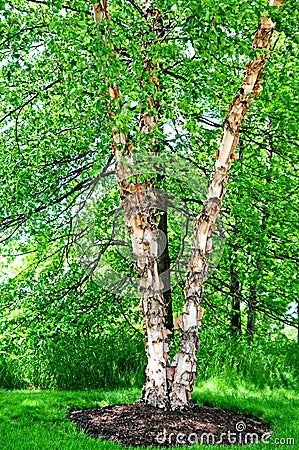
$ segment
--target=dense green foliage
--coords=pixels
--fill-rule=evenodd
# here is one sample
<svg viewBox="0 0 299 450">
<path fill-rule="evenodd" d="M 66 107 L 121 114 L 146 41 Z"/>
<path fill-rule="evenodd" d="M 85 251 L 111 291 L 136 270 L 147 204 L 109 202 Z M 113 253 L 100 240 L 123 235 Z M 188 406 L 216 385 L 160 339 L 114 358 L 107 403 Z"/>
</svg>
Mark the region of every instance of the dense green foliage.
<svg viewBox="0 0 299 450">
<path fill-rule="evenodd" d="M 150 47 L 151 59 L 155 61 L 159 87 L 156 93 L 142 68 L 141 51 L 143 42 L 151 37 L 145 22 L 132 4 L 124 0 L 111 1 L 109 5 L 111 36 L 104 32 L 107 22 L 95 29 L 88 2 L 36 1 L 0 2 L 0 97 L 1 101 L 0 132 L 1 273 L 0 278 L 0 385 L 7 388 L 33 387 L 71 389 L 142 385 L 144 360 L 142 329 L 137 296 L 121 295 L 95 283 L 78 256 L 76 245 L 80 242 L 76 220 L 79 205 L 91 197 L 107 174 L 111 184 L 108 194 L 100 196 L 94 216 L 90 218 L 99 251 L 122 275 L 134 276 L 129 252 L 115 248 L 111 231 L 113 214 L 120 206 L 111 158 L 111 129 L 116 126 L 130 132 L 135 158 L 144 161 L 147 136 L 141 136 L 136 125 L 141 111 L 147 108 L 146 97 L 153 94 L 159 106 L 159 124 L 154 131 L 158 144 L 161 164 L 166 166 L 163 178 L 156 177 L 157 185 L 181 200 L 191 213 L 197 212 L 203 199 L 203 189 L 212 167 L 223 120 L 229 104 L 240 84 L 246 61 L 251 53 L 252 36 L 263 13 L 268 10 L 276 24 L 271 55 L 267 63 L 260 94 L 252 102 L 243 126 L 238 150 L 239 158 L 232 166 L 220 226 L 226 238 L 221 261 L 206 282 L 205 305 L 198 369 L 199 381 L 230 373 L 260 387 L 298 387 L 297 309 L 299 290 L 297 274 L 299 241 L 297 218 L 299 198 L 297 156 L 298 134 L 299 42 L 298 8 L 289 2 L 278 8 L 269 8 L 266 1 L 236 2 L 157 0 L 166 32 Z M 181 224 L 175 207 L 168 223 L 170 258 L 174 263 L 183 247 Z M 175 315 L 179 314 L 182 303 L 183 269 L 179 268 L 180 275 L 172 291 Z M 233 296 L 239 299 L 240 326 L 236 332 L 231 320 Z M 107 85 L 116 81 L 122 97 L 112 104 L 107 93 Z M 117 47 L 117 55 L 105 44 L 102 34 Z M 175 161 L 177 173 L 166 168 L 170 160 Z M 249 315 L 254 316 L 254 324 L 247 333 Z M 129 241 L 124 229 L 119 234 L 127 245 Z M 184 179 L 181 160 L 189 170 Z M 232 285 L 232 272 L 238 280 L 238 287 Z M 186 238 L 185 252 L 190 248 Z"/>
</svg>

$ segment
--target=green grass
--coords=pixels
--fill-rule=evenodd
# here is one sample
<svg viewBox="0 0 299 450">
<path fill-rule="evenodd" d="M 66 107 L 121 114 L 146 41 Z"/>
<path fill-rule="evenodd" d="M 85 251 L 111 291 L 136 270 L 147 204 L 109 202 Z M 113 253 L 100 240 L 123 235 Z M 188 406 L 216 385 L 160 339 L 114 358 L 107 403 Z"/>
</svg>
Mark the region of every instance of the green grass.
<svg viewBox="0 0 299 450">
<path fill-rule="evenodd" d="M 122 402 L 134 401 L 138 398 L 140 393 L 139 389 L 128 390 L 110 391 L 99 390 L 74 392 L 66 391 L 23 391 L 0 390 L 0 450 L 86 450 L 95 449 L 120 450 L 120 446 L 114 443 L 88 437 L 82 432 L 77 432 L 74 424 L 69 422 L 67 418 L 67 410 L 71 407 L 85 407 L 102 406 Z M 271 440 L 271 444 L 253 444 L 249 449 L 272 449 L 299 448 L 299 397 L 294 391 L 283 389 L 256 389 L 251 385 L 247 385 L 243 382 L 229 383 L 220 378 L 214 378 L 202 383 L 195 389 L 193 397 L 200 404 L 210 404 L 240 412 L 252 413 L 269 421 L 275 433 Z M 296 444 L 290 446 L 274 443 L 274 438 L 294 438 Z M 215 449 L 220 447 L 209 445 L 205 449 Z M 234 450 L 245 448 L 240 446 L 233 446 Z M 196 444 L 193 448 L 200 448 Z"/>
</svg>

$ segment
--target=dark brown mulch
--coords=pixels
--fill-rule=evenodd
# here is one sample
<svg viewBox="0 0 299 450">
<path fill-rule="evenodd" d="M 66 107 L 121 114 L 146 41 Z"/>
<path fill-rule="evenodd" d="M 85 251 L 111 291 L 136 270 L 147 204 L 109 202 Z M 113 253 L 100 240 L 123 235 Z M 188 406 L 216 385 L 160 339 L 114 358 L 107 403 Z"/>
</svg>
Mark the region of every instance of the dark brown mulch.
<svg viewBox="0 0 299 450">
<path fill-rule="evenodd" d="M 146 405 L 140 401 L 133 403 L 118 404 L 100 408 L 73 410 L 69 412 L 69 419 L 77 424 L 77 428 L 84 431 L 95 438 L 100 437 L 105 440 L 111 440 L 125 446 L 131 445 L 135 447 L 147 445 L 170 447 L 172 445 L 189 445 L 193 443 L 238 444 L 244 444 L 254 442 L 269 441 L 270 427 L 257 418 L 247 415 L 237 414 L 227 410 L 218 409 L 208 406 L 194 406 L 190 411 L 167 412 Z"/>
</svg>

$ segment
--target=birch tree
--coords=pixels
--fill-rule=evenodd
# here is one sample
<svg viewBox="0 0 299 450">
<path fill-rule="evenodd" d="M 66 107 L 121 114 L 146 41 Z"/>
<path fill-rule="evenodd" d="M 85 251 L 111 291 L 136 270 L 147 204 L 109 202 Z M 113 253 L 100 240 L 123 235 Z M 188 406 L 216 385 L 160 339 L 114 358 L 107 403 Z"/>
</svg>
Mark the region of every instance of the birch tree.
<svg viewBox="0 0 299 450">
<path fill-rule="evenodd" d="M 224 122 L 220 144 L 210 182 L 208 197 L 194 224 L 194 241 L 188 263 L 185 292 L 185 300 L 182 314 L 177 322 L 177 326 L 180 330 L 180 348 L 173 362 L 169 362 L 167 338 L 168 331 L 165 325 L 166 315 L 164 303 L 162 282 L 158 274 L 157 251 L 158 247 L 157 236 L 158 223 L 155 217 L 157 213 L 157 202 L 151 184 L 140 185 L 138 181 L 134 184 L 129 182 L 133 162 L 127 137 L 122 130 L 112 130 L 114 144 L 113 149 L 116 156 L 116 171 L 124 210 L 127 227 L 132 237 L 133 254 L 136 259 L 135 267 L 139 275 L 139 285 L 145 328 L 145 340 L 148 362 L 146 373 L 146 383 L 143 389 L 142 399 L 147 403 L 160 408 L 171 409 L 185 408 L 191 405 L 191 393 L 194 384 L 196 371 L 196 356 L 199 346 L 198 328 L 202 313 L 200 305 L 202 299 L 204 283 L 208 269 L 207 256 L 212 250 L 212 233 L 219 212 L 227 181 L 227 175 L 237 147 L 241 125 L 253 93 L 258 91 L 261 80 L 261 76 L 269 50 L 274 25 L 270 18 L 263 16 L 254 35 L 253 49 L 256 53 L 253 59 L 248 61 L 243 81 L 230 106 Z M 147 1 L 142 4 L 141 14 L 156 38 L 163 36 L 163 24 L 160 17 L 160 12 Z M 157 121 L 156 114 L 141 112 L 140 123 L 140 132 L 150 134 Z M 144 69 L 148 73 L 156 91 L 159 85 L 158 79 L 151 74 L 157 65 L 148 59 L 146 52 L 150 42 L 141 50 Z M 93 4 L 96 25 L 109 17 L 106 4 L 98 2 Z M 115 84 L 109 87 L 109 93 L 113 100 L 121 96 Z M 147 96 L 148 109 L 154 109 L 156 100 Z M 148 151 L 152 152 L 154 143 L 150 143 Z M 125 156 L 125 162 L 120 160 Z M 115 145 L 121 147 L 119 151 Z"/>
<path fill-rule="evenodd" d="M 41 242 L 66 240 L 66 260 L 73 240 L 73 222 L 72 207 L 80 193 L 89 196 L 100 177 L 115 171 L 126 226 L 130 235 L 139 287 L 148 362 L 142 397 L 145 403 L 167 409 L 191 407 L 191 395 L 196 375 L 196 356 L 199 346 L 198 330 L 202 316 L 203 291 L 208 269 L 208 256 L 212 250 L 212 235 L 222 203 L 231 164 L 235 158 L 243 120 L 250 102 L 258 92 L 270 46 L 273 24 L 270 18 L 264 14 L 259 23 L 255 16 L 262 11 L 262 5 L 245 5 L 244 19 L 237 21 L 238 11 L 227 11 L 228 6 L 189 2 L 188 7 L 171 1 L 165 6 L 144 1 L 124 1 L 88 3 L 82 0 L 75 6 L 68 3 L 18 0 L 13 6 L 7 4 L 3 29 L 6 34 L 2 42 L 3 101 L 5 108 L 0 120 L 3 125 L 1 162 L 5 186 L 2 197 L 3 215 L 1 226 L 6 240 L 29 233 Z M 210 181 L 208 196 L 195 221 L 193 242 L 187 269 L 183 311 L 175 321 L 175 327 L 180 333 L 180 348 L 172 361 L 168 355 L 168 332 L 166 324 L 166 304 L 158 268 L 158 230 L 160 219 L 160 199 L 156 189 L 157 177 L 138 174 L 138 161 L 147 155 L 159 158 L 161 146 L 171 144 L 162 136 L 163 124 L 184 117 L 183 125 L 195 141 L 202 139 L 198 129 L 200 121 L 217 126 L 219 122 L 203 117 L 199 108 L 213 110 L 213 104 L 225 103 L 229 94 L 233 99 L 223 123 L 223 130 Z M 232 49 L 236 43 L 241 61 L 250 56 L 237 92 L 233 92 L 242 76 Z M 200 160 L 201 145 L 197 144 L 192 154 L 198 162 L 207 166 L 213 158 L 204 156 Z M 277 14 L 286 35 L 290 26 Z M 216 47 L 221 49 L 220 62 L 213 58 Z M 176 151 L 183 141 L 179 135 L 173 145 Z M 253 50 L 249 52 L 249 36 L 254 35 Z M 16 178 L 18 182 L 12 186 L 7 180 Z M 279 1 L 272 1 L 270 6 L 278 6 Z M 183 152 L 186 156 L 190 149 L 186 146 Z M 206 138 L 206 147 L 213 146 Z"/>
</svg>

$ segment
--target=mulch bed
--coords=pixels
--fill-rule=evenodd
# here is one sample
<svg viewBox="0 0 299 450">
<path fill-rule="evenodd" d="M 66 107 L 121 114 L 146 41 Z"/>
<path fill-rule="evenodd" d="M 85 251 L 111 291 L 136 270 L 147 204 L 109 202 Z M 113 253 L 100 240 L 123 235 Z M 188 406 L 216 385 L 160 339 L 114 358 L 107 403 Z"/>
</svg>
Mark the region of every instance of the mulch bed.
<svg viewBox="0 0 299 450">
<path fill-rule="evenodd" d="M 270 431 L 269 426 L 257 418 L 250 416 L 208 406 L 195 406 L 189 411 L 166 412 L 146 405 L 140 401 L 132 403 L 117 404 L 100 408 L 70 410 L 69 415 L 70 420 L 76 423 L 78 429 L 83 430 L 91 436 L 96 438 L 100 437 L 104 440 L 110 440 L 118 443 L 125 447 L 130 446 L 138 447 L 144 445 L 162 446 L 166 447 L 184 445 L 190 445 L 194 443 L 229 445 L 234 444 L 247 444 L 254 442 L 268 441 L 270 437 Z"/>
</svg>

